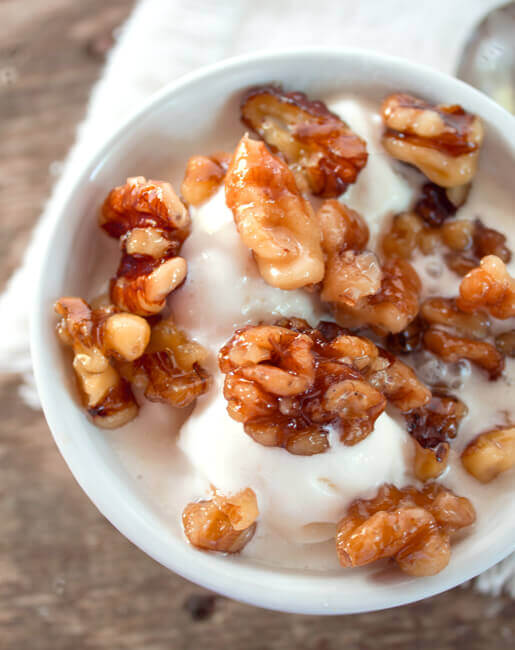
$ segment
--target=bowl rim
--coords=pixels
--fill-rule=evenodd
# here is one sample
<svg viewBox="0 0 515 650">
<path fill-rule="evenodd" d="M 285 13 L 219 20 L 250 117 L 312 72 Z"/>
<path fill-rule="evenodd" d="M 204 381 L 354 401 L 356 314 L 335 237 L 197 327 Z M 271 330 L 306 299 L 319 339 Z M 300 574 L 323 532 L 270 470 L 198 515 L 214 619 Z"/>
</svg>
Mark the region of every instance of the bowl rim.
<svg viewBox="0 0 515 650">
<path fill-rule="evenodd" d="M 293 613 L 335 615 L 373 611 L 395 607 L 421 600 L 443 592 L 471 579 L 503 559 L 515 550 L 515 538 L 510 546 L 505 543 L 494 546 L 481 562 L 472 566 L 458 579 L 449 576 L 424 590 L 422 580 L 419 588 L 385 602 L 372 596 L 367 603 L 342 603 L 332 606 L 322 600 L 317 602 L 303 600 L 297 604 L 284 600 L 292 596 L 295 587 L 294 580 L 289 589 L 261 584 L 245 584 L 232 579 L 225 562 L 218 562 L 219 569 L 207 573 L 201 562 L 183 562 L 180 557 L 171 557 L 141 533 L 141 521 L 133 508 L 115 495 L 102 494 L 102 486 L 91 480 L 90 471 L 79 456 L 65 444 L 65 435 L 61 428 L 59 406 L 52 400 L 52 382 L 45 381 L 48 374 L 43 353 L 45 339 L 42 324 L 48 317 L 49 305 L 43 300 L 46 270 L 59 226 L 78 186 L 85 181 L 106 158 L 116 143 L 121 141 L 134 124 L 153 111 L 157 110 L 175 94 L 206 79 L 257 63 L 269 64 L 275 60 L 295 60 L 325 58 L 346 59 L 346 63 L 366 61 L 371 66 L 387 66 L 407 73 L 423 75 L 427 82 L 461 88 L 467 99 L 484 106 L 494 114 L 497 127 L 503 132 L 504 140 L 515 148 L 515 118 L 485 95 L 462 81 L 430 67 L 366 49 L 310 46 L 306 47 L 269 50 L 233 57 L 202 67 L 167 84 L 134 109 L 101 147 L 80 166 L 80 171 L 54 210 L 53 218 L 46 233 L 41 237 L 42 253 L 39 260 L 30 315 L 30 347 L 35 379 L 44 414 L 53 437 L 60 452 L 79 485 L 103 515 L 130 541 L 159 563 L 192 582 L 227 596 L 259 607 Z"/>
</svg>

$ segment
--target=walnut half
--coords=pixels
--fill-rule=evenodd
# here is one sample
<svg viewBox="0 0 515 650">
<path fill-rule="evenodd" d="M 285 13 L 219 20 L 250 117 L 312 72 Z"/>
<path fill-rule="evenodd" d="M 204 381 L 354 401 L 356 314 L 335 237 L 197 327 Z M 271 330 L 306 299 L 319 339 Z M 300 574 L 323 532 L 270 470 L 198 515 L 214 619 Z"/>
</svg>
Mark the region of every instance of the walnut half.
<svg viewBox="0 0 515 650">
<path fill-rule="evenodd" d="M 357 499 L 349 508 L 346 515 L 339 523 L 336 541 L 337 551 L 340 562 L 344 567 L 363 566 L 384 558 L 393 558 L 401 570 L 412 576 L 427 576 L 437 574 L 448 564 L 450 557 L 450 539 L 453 533 L 474 523 L 476 516 L 472 505 L 468 499 L 457 496 L 442 486 L 435 483 L 425 484 L 421 491 L 411 485 L 400 489 L 388 484 L 382 486 L 374 498 L 367 500 Z"/>
<path fill-rule="evenodd" d="M 475 175 L 480 148 L 483 140 L 483 127 L 480 119 L 457 105 L 433 105 L 423 100 L 407 94 L 393 94 L 385 99 L 382 106 L 382 115 L 386 129 L 383 139 L 383 146 L 393 157 L 417 167 L 432 181 L 441 187 L 454 187 L 469 183 Z"/>
<path fill-rule="evenodd" d="M 321 101 L 309 101 L 304 93 L 298 92 L 285 93 L 280 87 L 266 86 L 251 90 L 242 100 L 241 113 L 243 122 L 259 134 L 273 150 L 282 153 L 289 164 L 304 176 L 313 194 L 327 198 L 337 197 L 345 191 L 348 185 L 355 182 L 361 169 L 366 165 L 368 155 L 365 142 L 352 131 L 349 126 L 333 113 Z"/>
<path fill-rule="evenodd" d="M 187 272 L 186 261 L 177 254 L 189 233 L 190 219 L 187 211 L 168 182 L 148 180 L 142 177 L 128 178 L 125 185 L 113 189 L 104 202 L 99 219 L 100 225 L 110 237 L 120 238 L 122 257 L 116 275 L 111 282 L 110 292 L 111 300 L 120 309 L 144 316 L 156 314 L 164 308 L 167 296 L 184 281 Z"/>
<path fill-rule="evenodd" d="M 269 285 L 283 289 L 294 289 L 319 282 L 324 276 L 324 263 L 321 245 L 320 229 L 311 205 L 299 192 L 293 174 L 286 164 L 269 152 L 264 144 L 244 136 L 238 145 L 225 180 L 226 203 L 232 211 L 237 229 L 244 243 L 253 251 L 261 276 Z"/>
<path fill-rule="evenodd" d="M 138 414 L 138 407 L 128 382 L 122 378 L 110 362 L 110 358 L 127 361 L 133 361 L 143 354 L 150 337 L 150 329 L 148 324 L 143 318 L 131 314 L 117 313 L 113 307 L 92 310 L 83 299 L 72 297 L 63 297 L 55 303 L 55 310 L 61 317 L 58 327 L 58 334 L 62 342 L 72 347 L 74 353 L 73 366 L 79 383 L 82 399 L 94 423 L 101 428 L 117 428 L 132 420 Z"/>
</svg>

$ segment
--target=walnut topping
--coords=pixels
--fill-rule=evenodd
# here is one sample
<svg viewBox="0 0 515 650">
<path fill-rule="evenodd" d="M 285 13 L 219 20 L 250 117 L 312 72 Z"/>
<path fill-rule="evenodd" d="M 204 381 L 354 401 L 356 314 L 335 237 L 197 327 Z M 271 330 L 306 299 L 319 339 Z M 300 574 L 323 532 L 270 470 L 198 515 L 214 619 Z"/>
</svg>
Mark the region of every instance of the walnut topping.
<svg viewBox="0 0 515 650">
<path fill-rule="evenodd" d="M 239 143 L 225 181 L 226 201 L 233 214 L 236 225 L 243 242 L 253 251 L 262 277 L 270 285 L 284 289 L 293 289 L 320 282 L 324 274 L 324 263 L 320 240 L 320 229 L 311 205 L 300 193 L 291 170 L 277 157 L 271 154 L 262 142 L 254 141 L 245 136 Z"/>
<path fill-rule="evenodd" d="M 189 159 L 187 165 L 184 179 L 181 186 L 181 193 L 185 201 L 190 205 L 197 206 L 204 202 L 214 194 L 223 181 L 232 158 L 232 154 L 225 152 L 217 152 L 210 156 L 194 156 Z"/>
<path fill-rule="evenodd" d="M 438 297 L 427 299 L 421 306 L 420 311 L 420 316 L 423 320 L 432 325 L 440 325 L 448 327 L 460 334 L 463 334 L 471 338 L 482 339 L 489 335 L 490 321 L 488 317 L 484 312 L 468 313 L 462 312 L 458 307 L 454 299 Z"/>
<path fill-rule="evenodd" d="M 515 316 L 515 279 L 510 276 L 503 261 L 495 255 L 488 255 L 481 260 L 479 267 L 472 270 L 462 279 L 460 286 L 460 295 L 456 302 L 461 310 L 467 312 L 472 312 L 485 307 L 495 318 L 506 319 Z"/>
<path fill-rule="evenodd" d="M 397 333 L 405 329 L 408 325 L 417 315 L 419 307 L 418 299 L 421 289 L 421 284 L 415 269 L 405 260 L 398 258 L 392 258 L 386 260 L 382 267 L 382 280 L 379 292 L 362 298 L 353 307 L 341 302 L 333 304 L 335 318 L 341 325 L 353 328 L 369 326 L 379 334 Z"/>
<path fill-rule="evenodd" d="M 466 112 L 462 107 L 455 105 L 432 105 L 422 100 L 406 94 L 392 94 L 383 101 L 382 112 L 386 130 L 383 138 L 383 146 L 393 157 L 417 167 L 434 183 L 443 187 L 461 186 L 470 182 L 475 175 L 478 157 L 483 138 L 483 129 L 481 121 L 478 117 Z"/>
<path fill-rule="evenodd" d="M 458 196 L 456 190 L 460 188 L 452 188 L 453 192 L 449 189 L 447 190 L 433 183 L 425 183 L 422 188 L 420 197 L 414 207 L 414 212 L 421 217 L 426 224 L 431 227 L 436 227 L 440 226 L 449 218 L 455 215 L 459 204 L 454 203 L 452 199 L 464 202 L 466 195 L 466 191 L 462 196 Z"/>
<path fill-rule="evenodd" d="M 255 493 L 249 487 L 234 496 L 223 496 L 218 493 L 210 500 L 205 500 L 188 504 L 183 512 L 182 519 L 185 534 L 191 544 L 200 549 L 230 553 L 239 552 L 252 538 L 256 529 L 256 520 L 259 514 Z"/>
<path fill-rule="evenodd" d="M 92 310 L 81 298 L 65 297 L 55 303 L 55 310 L 61 317 L 58 327 L 58 333 L 62 342 L 72 347 L 74 354 L 73 366 L 79 383 L 83 401 L 96 425 L 103 428 L 116 428 L 135 418 L 139 410 L 129 385 L 118 373 L 109 361 L 109 357 L 121 360 L 132 361 L 143 354 L 150 337 L 150 328 L 144 319 L 131 314 L 117 313 L 113 306 Z"/>
<path fill-rule="evenodd" d="M 449 443 L 440 443 L 437 448 L 433 449 L 429 448 L 425 448 L 415 441 L 415 444 L 413 472 L 415 477 L 419 480 L 424 482 L 435 479 L 442 475 L 448 465 L 450 447 Z"/>
<path fill-rule="evenodd" d="M 410 486 L 400 489 L 388 484 L 381 486 L 375 498 L 368 500 L 357 499 L 349 508 L 346 515 L 339 523 L 336 541 L 338 557 L 343 567 L 363 566 L 384 558 L 393 558 L 401 570 L 413 576 L 433 575 L 445 568 L 450 558 L 450 537 L 457 531 L 474 523 L 476 516 L 472 505 L 468 499 L 454 495 L 451 491 L 435 483 L 429 483 L 420 490 Z"/>
<path fill-rule="evenodd" d="M 515 357 L 515 330 L 511 330 L 500 334 L 496 336 L 495 341 L 495 345 L 498 351 L 503 355 L 511 357 Z"/>
<path fill-rule="evenodd" d="M 345 444 L 354 445 L 370 434 L 377 418 L 385 408 L 387 399 L 396 407 L 406 410 L 425 404 L 430 398 L 430 391 L 420 383 L 411 369 L 368 339 L 347 334 L 334 323 L 320 323 L 316 330 L 300 319 L 282 319 L 277 325 L 248 327 L 238 330 L 219 353 L 220 370 L 225 374 L 224 395 L 228 401 L 228 412 L 233 419 L 243 423 L 245 432 L 262 445 L 284 447 L 291 453 L 306 455 L 323 452 L 328 448 L 327 435 L 328 427 L 336 428 Z"/>
<path fill-rule="evenodd" d="M 456 437 L 460 423 L 466 415 L 468 410 L 465 404 L 454 396 L 435 392 L 429 402 L 425 405 L 407 412 L 405 416 L 408 431 L 423 448 L 435 450 L 438 456 L 440 445 Z"/>
<path fill-rule="evenodd" d="M 466 470 L 478 480 L 484 483 L 488 483 L 504 472 L 515 466 L 515 427 L 509 427 L 491 431 L 481 434 L 470 443 L 463 452 L 461 458 L 462 463 Z"/>
<path fill-rule="evenodd" d="M 487 342 L 455 336 L 447 332 L 441 330 L 431 326 L 425 333 L 423 338 L 425 348 L 445 361 L 452 362 L 457 362 L 464 359 L 473 363 L 487 372 L 491 380 L 497 379 L 501 374 L 504 368 L 504 359 L 494 346 Z"/>
<path fill-rule="evenodd" d="M 164 402 L 177 407 L 186 407 L 207 391 L 211 383 L 211 375 L 201 366 L 207 356 L 207 351 L 199 344 L 188 339 L 185 333 L 178 329 L 171 319 L 166 319 L 159 322 L 152 327 L 150 342 L 145 353 L 130 366 L 124 366 L 121 371 L 132 381 L 138 381 L 145 389 L 145 397 L 151 401 Z"/>
<path fill-rule="evenodd" d="M 159 313 L 165 306 L 166 297 L 183 282 L 187 271 L 185 259 L 177 256 L 183 242 L 189 234 L 190 222 L 188 212 L 169 183 L 161 181 L 147 181 L 142 177 L 128 178 L 125 185 L 113 189 L 105 200 L 99 219 L 100 226 L 112 237 L 120 238 L 122 257 L 116 276 L 112 279 L 110 290 L 111 299 L 118 308 L 144 316 Z"/>
<path fill-rule="evenodd" d="M 320 101 L 309 101 L 305 95 L 299 92 L 285 93 L 279 88 L 270 86 L 255 89 L 249 92 L 243 100 L 241 110 L 243 122 L 259 134 L 273 150 L 280 152 L 291 166 L 299 170 L 304 176 L 313 194 L 327 198 L 337 197 L 345 191 L 348 185 L 355 182 L 360 171 L 366 165 L 367 157 L 366 143 L 353 132 L 346 123 L 333 113 Z"/>
</svg>

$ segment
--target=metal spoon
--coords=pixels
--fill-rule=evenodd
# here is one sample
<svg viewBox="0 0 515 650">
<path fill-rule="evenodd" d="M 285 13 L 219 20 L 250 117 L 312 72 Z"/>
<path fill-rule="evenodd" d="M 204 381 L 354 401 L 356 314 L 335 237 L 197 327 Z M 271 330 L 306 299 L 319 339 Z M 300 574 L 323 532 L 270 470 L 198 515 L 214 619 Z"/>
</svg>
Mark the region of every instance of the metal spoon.
<svg viewBox="0 0 515 650">
<path fill-rule="evenodd" d="M 491 97 L 509 111 L 515 114 L 515 2 L 511 2 L 488 13 L 473 31 L 466 44 L 457 67 L 456 76 L 474 86 Z"/>
</svg>

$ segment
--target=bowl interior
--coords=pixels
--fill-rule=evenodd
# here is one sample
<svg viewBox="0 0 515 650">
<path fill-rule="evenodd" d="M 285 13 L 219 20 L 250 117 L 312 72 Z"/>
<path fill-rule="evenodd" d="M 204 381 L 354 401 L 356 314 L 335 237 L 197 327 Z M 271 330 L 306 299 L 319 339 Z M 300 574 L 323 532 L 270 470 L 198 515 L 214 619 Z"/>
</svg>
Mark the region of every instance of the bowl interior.
<svg viewBox="0 0 515 650">
<path fill-rule="evenodd" d="M 463 539 L 448 568 L 437 576 L 421 580 L 355 571 L 335 575 L 270 568 L 239 558 L 225 558 L 195 551 L 184 542 L 176 513 L 166 512 L 153 502 L 121 462 L 113 441 L 121 438 L 92 427 L 76 403 L 67 354 L 59 347 L 54 330 L 53 302 L 62 295 L 90 295 L 118 264 L 117 244 L 102 235 L 96 224 L 96 213 L 108 190 L 132 175 L 169 179 L 178 188 L 188 156 L 233 146 L 244 131 L 238 119 L 239 96 L 244 89 L 257 84 L 276 81 L 293 90 L 303 90 L 313 97 L 327 98 L 337 94 L 353 94 L 379 103 L 389 91 L 407 91 L 441 102 L 456 102 L 481 115 L 487 124 L 486 144 L 480 164 L 508 188 L 514 175 L 515 149 L 514 123 L 511 117 L 479 93 L 450 77 L 404 62 L 367 53 L 319 50 L 247 57 L 200 71 L 160 93 L 111 139 L 95 159 L 85 166 L 61 208 L 56 227 L 49 238 L 38 283 L 37 298 L 33 316 L 32 343 L 36 377 L 45 413 L 59 448 L 80 484 L 97 506 L 121 532 L 158 561 L 191 580 L 225 594 L 260 606 L 305 613 L 347 613 L 393 606 L 434 594 L 464 581 L 505 556 L 514 546 L 514 506 L 507 505 L 497 512 L 488 533 Z M 173 432 L 167 440 L 152 440 L 152 432 L 144 432 L 149 445 L 155 447 L 155 462 L 166 462 L 166 446 L 173 443 Z"/>
</svg>

